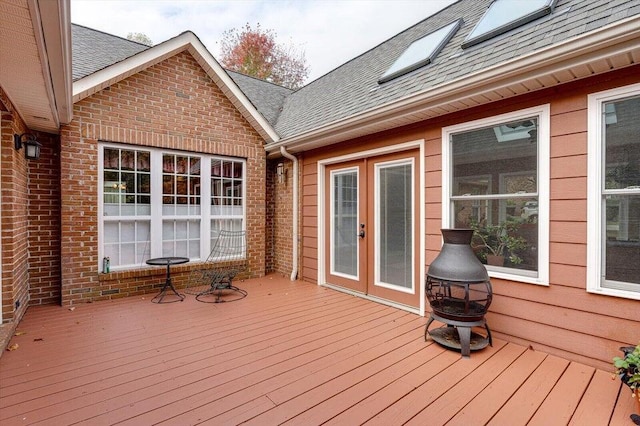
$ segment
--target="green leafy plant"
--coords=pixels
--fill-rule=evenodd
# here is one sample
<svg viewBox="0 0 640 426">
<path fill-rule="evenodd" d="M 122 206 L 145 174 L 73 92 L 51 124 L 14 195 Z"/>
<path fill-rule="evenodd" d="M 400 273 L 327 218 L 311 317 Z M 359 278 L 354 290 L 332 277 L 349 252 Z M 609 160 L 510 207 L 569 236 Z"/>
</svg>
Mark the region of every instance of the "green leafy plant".
<svg viewBox="0 0 640 426">
<path fill-rule="evenodd" d="M 517 231 L 521 224 L 517 220 L 509 219 L 495 225 L 472 221 L 469 227 L 474 230 L 474 236 L 472 242 L 472 248 L 477 251 L 482 260 L 486 261 L 487 254 L 491 254 L 495 256 L 501 256 L 507 258 L 511 264 L 518 264 L 522 263 L 522 259 L 518 254 L 519 251 L 524 250 L 527 246 L 527 241 L 522 237 L 517 235 Z"/>
<path fill-rule="evenodd" d="M 621 347 L 620 350 L 624 353 L 624 357 L 613 357 L 613 364 L 615 368 L 615 373 L 620 379 L 624 383 L 631 388 L 632 394 L 635 398 L 640 387 L 640 343 L 636 346 Z"/>
</svg>

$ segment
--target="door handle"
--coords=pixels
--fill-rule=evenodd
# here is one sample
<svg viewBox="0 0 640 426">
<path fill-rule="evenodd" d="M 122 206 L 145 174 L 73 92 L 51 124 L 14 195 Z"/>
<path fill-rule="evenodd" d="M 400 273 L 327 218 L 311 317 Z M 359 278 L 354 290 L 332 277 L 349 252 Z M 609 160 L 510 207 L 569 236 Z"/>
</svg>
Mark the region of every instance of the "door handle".
<svg viewBox="0 0 640 426">
<path fill-rule="evenodd" d="M 358 234 L 359 238 L 363 239 L 365 237 L 365 233 L 364 228 L 365 226 L 362 222 L 360 225 L 360 230 Z"/>
</svg>

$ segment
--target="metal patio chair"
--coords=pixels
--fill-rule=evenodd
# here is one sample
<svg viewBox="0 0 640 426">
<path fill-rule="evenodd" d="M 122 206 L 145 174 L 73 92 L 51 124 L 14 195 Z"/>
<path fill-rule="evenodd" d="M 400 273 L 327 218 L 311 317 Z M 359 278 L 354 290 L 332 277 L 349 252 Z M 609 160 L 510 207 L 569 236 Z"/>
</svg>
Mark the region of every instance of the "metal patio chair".
<svg viewBox="0 0 640 426">
<path fill-rule="evenodd" d="M 247 269 L 247 254 L 246 235 L 245 231 L 232 231 L 220 230 L 211 252 L 205 262 L 198 268 L 191 271 L 185 292 L 196 295 L 196 300 L 207 303 L 219 303 L 239 300 L 247 296 L 247 291 L 233 285 L 233 279 L 240 273 Z"/>
</svg>

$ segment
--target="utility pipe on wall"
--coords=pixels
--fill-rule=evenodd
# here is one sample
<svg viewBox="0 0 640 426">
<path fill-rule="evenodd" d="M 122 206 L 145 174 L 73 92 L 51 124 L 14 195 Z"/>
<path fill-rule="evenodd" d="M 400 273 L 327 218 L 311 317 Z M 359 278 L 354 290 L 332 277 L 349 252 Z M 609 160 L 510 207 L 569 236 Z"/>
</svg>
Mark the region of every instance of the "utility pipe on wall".
<svg viewBox="0 0 640 426">
<path fill-rule="evenodd" d="M 293 282 L 296 279 L 298 271 L 298 159 L 293 155 L 287 152 L 285 147 L 281 145 L 280 150 L 281 154 L 286 158 L 292 161 L 293 165 L 293 202 L 292 200 L 293 208 L 293 216 L 292 220 L 293 224 L 293 233 L 292 239 L 293 249 L 292 270 L 290 278 Z"/>
</svg>

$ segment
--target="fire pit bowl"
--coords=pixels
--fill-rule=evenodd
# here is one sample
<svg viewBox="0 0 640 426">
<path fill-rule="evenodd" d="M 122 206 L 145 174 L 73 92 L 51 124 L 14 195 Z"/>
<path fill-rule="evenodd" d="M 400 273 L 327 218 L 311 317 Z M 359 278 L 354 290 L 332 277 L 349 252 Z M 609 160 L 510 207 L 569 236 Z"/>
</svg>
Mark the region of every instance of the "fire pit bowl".
<svg viewBox="0 0 640 426">
<path fill-rule="evenodd" d="M 492 289 L 486 269 L 473 253 L 470 245 L 474 230 L 470 229 L 442 229 L 444 243 L 440 253 L 430 265 L 425 282 L 426 295 L 432 310 L 430 318 L 425 327 L 425 341 L 428 333 L 435 341 L 445 346 L 461 350 L 462 356 L 468 357 L 471 349 L 480 349 L 491 343 L 491 334 L 485 319 L 485 315 L 491 303 L 492 297 Z M 428 328 L 435 319 L 457 329 L 459 341 L 453 343 L 451 330 L 437 329 L 429 332 Z M 484 327 L 488 333 L 486 337 L 471 332 L 471 327 Z"/>
</svg>

